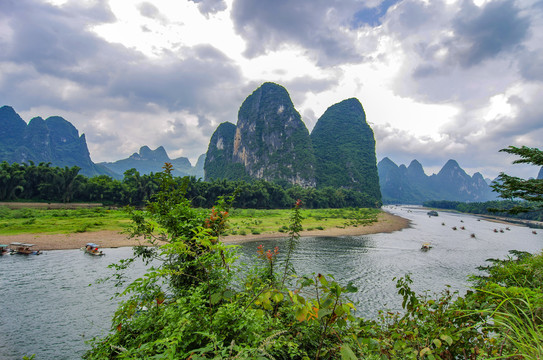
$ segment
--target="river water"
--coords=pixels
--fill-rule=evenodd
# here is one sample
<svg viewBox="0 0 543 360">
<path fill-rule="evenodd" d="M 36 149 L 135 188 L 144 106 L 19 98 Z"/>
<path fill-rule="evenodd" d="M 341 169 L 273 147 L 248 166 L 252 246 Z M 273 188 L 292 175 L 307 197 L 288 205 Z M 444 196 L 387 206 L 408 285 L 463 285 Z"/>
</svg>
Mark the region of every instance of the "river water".
<svg viewBox="0 0 543 360">
<path fill-rule="evenodd" d="M 359 315 L 369 318 L 375 317 L 379 309 L 399 310 L 401 301 L 392 279 L 410 273 L 413 280 L 413 289 L 420 293 L 424 291 L 439 292 L 447 286 L 462 293 L 469 287 L 468 276 L 477 273 L 476 266 L 484 265 L 487 258 L 506 258 L 509 250 L 540 252 L 543 247 L 543 229 L 536 234 L 526 227 L 507 225 L 481 220 L 474 216 L 440 212 L 438 217 L 429 217 L 423 209 L 415 207 L 386 207 L 386 211 L 411 219 L 411 227 L 394 233 L 338 237 L 305 237 L 300 240 L 294 256 L 295 269 L 299 275 L 312 273 L 331 274 L 342 284 L 352 281 L 359 291 L 350 297 L 357 303 Z M 85 342 L 95 336 L 107 334 L 116 304 L 111 298 L 117 290 L 109 282 L 96 284 L 96 280 L 112 274 L 107 265 L 131 255 L 131 248 L 104 249 L 107 255 L 103 257 L 91 257 L 79 250 L 49 251 L 39 256 L 4 256 L 0 258 L 0 360 L 20 359 L 25 355 L 36 354 L 36 359 L 78 359 L 88 347 Z M 286 251 L 286 239 L 244 243 L 241 248 L 242 261 L 253 259 L 258 245 L 263 243 L 267 250 L 277 246 L 284 255 Z M 144 264 L 137 264 L 130 274 L 134 278 L 144 273 Z M 425 253 L 419 249 L 424 242 L 430 242 L 433 248 Z"/>
</svg>

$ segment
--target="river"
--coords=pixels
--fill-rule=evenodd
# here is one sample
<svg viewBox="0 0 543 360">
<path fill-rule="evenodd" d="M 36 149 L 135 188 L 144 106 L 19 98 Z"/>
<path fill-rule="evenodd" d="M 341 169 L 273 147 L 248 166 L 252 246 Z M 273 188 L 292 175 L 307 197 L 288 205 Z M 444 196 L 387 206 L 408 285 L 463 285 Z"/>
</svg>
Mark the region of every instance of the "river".
<svg viewBox="0 0 543 360">
<path fill-rule="evenodd" d="M 294 264 L 298 274 L 322 273 L 331 274 L 344 285 L 351 280 L 359 291 L 351 297 L 357 304 L 358 314 L 368 318 L 375 317 L 379 309 L 399 310 L 401 299 L 397 294 L 393 278 L 411 274 L 414 290 L 438 292 L 448 286 L 462 293 L 469 287 L 468 275 L 477 273 L 476 266 L 484 265 L 487 258 L 506 258 L 510 249 L 537 252 L 543 248 L 543 229 L 534 235 L 528 227 L 508 225 L 482 220 L 475 216 L 442 212 L 436 217 L 429 217 L 424 209 L 416 207 L 388 206 L 385 210 L 411 220 L 411 227 L 394 233 L 338 237 L 305 237 L 301 239 L 294 255 Z M 0 262 L 0 360 L 20 359 L 25 355 L 36 354 L 36 359 L 78 359 L 88 347 L 85 342 L 95 336 L 107 334 L 116 303 L 111 298 L 117 289 L 109 282 L 96 284 L 96 280 L 112 274 L 107 265 L 131 255 L 131 248 L 104 249 L 107 255 L 103 257 L 91 257 L 78 250 L 49 251 L 39 256 L 2 256 Z M 266 248 L 279 246 L 281 253 L 285 253 L 286 239 L 248 242 L 241 246 L 242 261 L 252 259 L 258 245 L 263 243 Z M 134 278 L 144 273 L 144 266 L 138 263 L 129 275 Z M 419 250 L 424 242 L 430 242 L 433 248 L 425 253 Z"/>
</svg>

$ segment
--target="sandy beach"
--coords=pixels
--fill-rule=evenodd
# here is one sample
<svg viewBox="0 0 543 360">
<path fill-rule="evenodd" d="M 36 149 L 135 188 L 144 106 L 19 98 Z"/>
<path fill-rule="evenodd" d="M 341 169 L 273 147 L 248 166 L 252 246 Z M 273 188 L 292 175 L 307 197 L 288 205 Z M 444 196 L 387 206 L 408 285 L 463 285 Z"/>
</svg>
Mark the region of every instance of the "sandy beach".
<svg viewBox="0 0 543 360">
<path fill-rule="evenodd" d="M 141 239 L 128 239 L 126 234 L 110 231 L 98 231 L 94 232 L 90 232 L 66 234 L 22 234 L 6 236 L 0 236 L 0 244 L 8 244 L 12 242 L 18 242 L 35 244 L 38 249 L 45 250 L 54 250 L 77 249 L 83 247 L 86 243 L 91 242 L 99 244 L 102 248 L 127 247 L 147 244 Z M 382 211 L 378 218 L 378 221 L 370 225 L 344 228 L 330 228 L 323 230 L 303 231 L 300 236 L 352 236 L 379 233 L 388 233 L 401 230 L 409 226 L 409 220 Z M 226 243 L 241 243 L 246 241 L 271 239 L 275 238 L 288 237 L 288 234 L 277 232 L 275 233 L 267 233 L 256 235 L 249 235 L 243 236 L 239 235 L 222 237 L 220 240 Z"/>
</svg>

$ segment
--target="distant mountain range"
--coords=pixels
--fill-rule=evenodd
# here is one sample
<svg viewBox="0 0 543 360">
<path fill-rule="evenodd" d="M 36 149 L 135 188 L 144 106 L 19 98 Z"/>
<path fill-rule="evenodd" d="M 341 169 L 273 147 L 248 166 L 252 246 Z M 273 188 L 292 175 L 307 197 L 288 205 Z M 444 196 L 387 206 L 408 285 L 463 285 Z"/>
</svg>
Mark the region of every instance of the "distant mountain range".
<svg viewBox="0 0 543 360">
<path fill-rule="evenodd" d="M 379 180 L 384 203 L 420 204 L 428 200 L 445 200 L 471 202 L 478 202 L 495 200 L 497 196 L 482 175 L 477 172 L 471 177 L 463 170 L 455 160 L 449 160 L 438 173 L 427 177 L 422 166 L 417 160 L 413 160 L 407 168 L 404 164 L 399 166 L 386 157 L 378 163 Z"/>
<path fill-rule="evenodd" d="M 203 172 L 204 154 L 200 157 L 196 166 L 192 167 L 189 160 L 185 158 L 170 159 L 162 146 L 154 150 L 144 146 L 140 149 L 139 153 L 135 153 L 128 158 L 111 163 L 107 162 L 96 164 L 91 160 L 84 133 L 80 137 L 77 129 L 68 121 L 58 116 L 49 117 L 45 121 L 40 117 L 32 118 L 28 124 L 9 106 L 1 106 L 0 111 L 0 161 L 6 161 L 10 163 L 27 163 L 31 161 L 37 164 L 42 162 L 61 167 L 66 166 L 70 167 L 77 166 L 81 168 L 80 174 L 90 177 L 100 175 L 106 175 L 116 178 L 122 178 L 125 171 L 131 168 L 136 168 L 140 174 L 148 174 L 152 172 L 160 172 L 165 162 L 171 162 L 174 168 L 173 174 L 177 176 L 192 175 L 203 179 Z"/>
<path fill-rule="evenodd" d="M 419 204 L 428 200 L 481 201 L 494 200 L 496 195 L 479 172 L 470 177 L 455 160 L 449 160 L 438 173 L 428 176 L 419 162 L 415 159 L 407 166 L 397 165 L 387 157 L 375 164 L 375 141 L 361 104 L 356 98 L 348 99 L 332 106 L 321 116 L 310 135 L 285 88 L 273 83 L 265 83 L 245 100 L 240 108 L 237 125 L 227 122 L 220 124 L 211 138 L 207 153 L 200 156 L 194 167 L 186 157 L 170 159 L 162 145 L 154 150 L 144 146 L 127 158 L 112 162 L 93 163 L 91 159 L 84 134 L 79 135 L 78 131 L 69 121 L 57 116 L 47 118 L 35 117 L 28 124 L 9 106 L 0 107 L 0 161 L 23 163 L 49 162 L 54 166 L 79 166 L 84 176 L 107 175 L 119 179 L 127 169 L 135 168 L 141 174 L 161 172 L 165 161 L 173 164 L 175 176 L 191 175 L 199 178 L 240 180 L 263 179 L 285 185 L 292 184 L 319 188 L 328 187 L 358 190 L 369 199 L 391 203 Z M 537 177 L 543 179 L 543 167 Z"/>
<path fill-rule="evenodd" d="M 0 111 L 0 161 L 6 161 L 10 163 L 27 163 L 32 160 L 36 165 L 42 162 L 62 167 L 66 166 L 70 167 L 77 166 L 81 168 L 80 173 L 87 176 L 105 175 L 114 176 L 111 171 L 92 162 L 86 142 L 85 135 L 79 136 L 78 131 L 71 123 L 61 117 L 56 116 L 50 117 L 45 120 L 40 117 L 32 118 L 28 124 L 9 106 L 1 106 Z"/>
<path fill-rule="evenodd" d="M 163 171 L 163 167 L 166 162 L 171 163 L 173 167 L 172 175 L 176 176 L 194 176 L 198 178 L 203 178 L 204 174 L 204 163 L 205 155 L 201 155 L 193 168 L 188 158 L 184 157 L 180 157 L 175 159 L 170 159 L 165 149 L 161 146 L 153 150 L 146 146 L 142 146 L 138 153 L 134 153 L 128 158 L 112 162 L 102 162 L 98 164 L 116 173 L 121 175 L 126 171 L 133 168 L 137 169 L 140 174 L 157 173 Z"/>
</svg>

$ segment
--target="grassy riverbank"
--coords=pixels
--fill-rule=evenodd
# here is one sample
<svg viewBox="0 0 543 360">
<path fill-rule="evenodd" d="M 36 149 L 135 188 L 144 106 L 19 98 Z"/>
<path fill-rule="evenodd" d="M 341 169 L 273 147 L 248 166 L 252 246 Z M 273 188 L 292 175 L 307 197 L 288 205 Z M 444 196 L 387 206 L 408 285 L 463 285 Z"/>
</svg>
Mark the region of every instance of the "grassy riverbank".
<svg viewBox="0 0 543 360">
<path fill-rule="evenodd" d="M 126 229 L 130 222 L 128 214 L 122 210 L 111 210 L 101 207 L 73 209 L 41 209 L 33 208 L 11 209 L 4 207 L 0 207 L 0 236 L 7 235 L 30 234 L 66 234 L 102 231 L 115 231 L 120 232 Z M 226 235 L 255 235 L 271 233 L 283 233 L 288 231 L 286 226 L 289 222 L 290 210 L 272 210 L 234 209 L 230 215 L 230 225 Z M 308 209 L 302 211 L 303 220 L 301 225 L 307 231 L 364 226 L 376 222 L 380 211 L 376 209 Z"/>
</svg>

